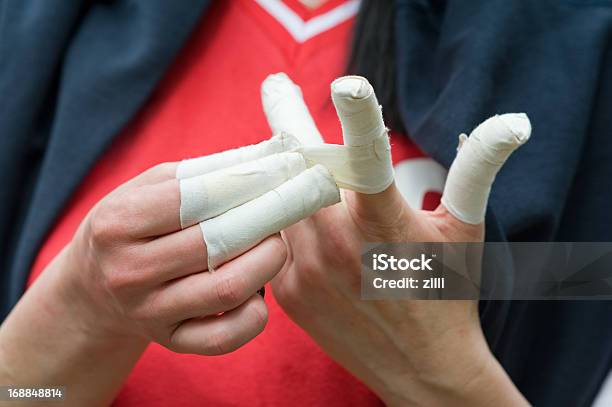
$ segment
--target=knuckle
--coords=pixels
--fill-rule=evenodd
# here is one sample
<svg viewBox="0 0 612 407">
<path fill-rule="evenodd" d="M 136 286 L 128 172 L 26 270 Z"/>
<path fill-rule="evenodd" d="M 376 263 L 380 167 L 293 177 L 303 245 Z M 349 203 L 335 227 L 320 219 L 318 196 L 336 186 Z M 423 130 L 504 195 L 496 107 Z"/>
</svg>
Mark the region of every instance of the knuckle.
<svg viewBox="0 0 612 407">
<path fill-rule="evenodd" d="M 128 269 L 120 268 L 114 268 L 105 273 L 106 285 L 111 292 L 116 293 L 120 293 L 134 286 L 134 279 Z"/>
<path fill-rule="evenodd" d="M 129 231 L 133 224 L 133 220 L 138 214 L 139 205 L 141 205 L 140 190 L 136 189 L 122 194 L 117 200 L 116 206 L 114 209 L 114 217 L 118 223 L 123 226 L 123 231 L 125 232 Z"/>
<path fill-rule="evenodd" d="M 216 293 L 217 299 L 221 305 L 229 308 L 233 308 L 241 303 L 244 297 L 244 294 L 246 290 L 246 284 L 243 278 L 235 275 L 233 276 L 223 276 L 216 285 Z"/>
<path fill-rule="evenodd" d="M 94 210 L 90 219 L 90 231 L 93 242 L 97 245 L 104 246 L 111 245 L 124 236 L 125 232 L 125 227 L 122 218 L 123 206 L 119 203 L 117 199 L 113 198 L 101 204 Z"/>
<path fill-rule="evenodd" d="M 267 324 L 269 316 L 268 309 L 263 300 L 255 302 L 252 308 L 252 317 L 255 324 L 254 324 L 258 332 L 260 332 L 264 329 Z"/>
<path fill-rule="evenodd" d="M 165 292 L 161 290 L 150 295 L 150 305 L 153 315 L 160 320 L 166 321 L 170 323 L 179 323 L 180 321 L 185 319 L 184 314 L 185 310 L 188 309 L 199 308 L 190 302 L 186 304 L 185 299 L 188 295 L 184 296 L 176 295 L 173 293 Z"/>
<path fill-rule="evenodd" d="M 92 242 L 97 246 L 104 246 L 112 242 L 116 238 L 111 221 L 109 211 L 102 205 L 95 209 L 89 221 L 89 229 Z"/>
<path fill-rule="evenodd" d="M 125 290 L 132 289 L 147 285 L 150 278 L 145 270 L 140 267 L 140 260 L 128 250 L 127 252 L 124 250 L 107 257 L 112 257 L 112 264 L 108 263 L 104 269 L 104 275 L 108 286 L 114 291 L 120 292 Z"/>
<path fill-rule="evenodd" d="M 173 352 L 181 354 L 194 353 L 193 351 L 190 351 L 186 345 L 182 343 L 177 332 L 180 328 L 180 324 L 172 329 L 167 335 L 159 337 L 155 337 L 154 340 L 161 345 Z"/>
<path fill-rule="evenodd" d="M 281 265 L 284 264 L 287 258 L 288 252 L 287 248 L 285 243 L 280 236 L 276 235 L 269 238 L 269 243 L 272 247 L 273 252 L 276 257 Z"/>
<path fill-rule="evenodd" d="M 203 344 L 201 352 L 206 355 L 220 355 L 231 352 L 235 348 L 233 348 L 231 339 L 230 335 L 227 331 L 223 330 L 217 330 L 210 333 L 207 338 L 203 342 Z"/>
<path fill-rule="evenodd" d="M 130 302 L 134 300 L 134 295 L 146 295 L 153 285 L 148 283 L 145 277 L 133 272 L 133 270 L 121 269 L 110 273 L 110 275 L 107 279 L 107 286 L 111 292 L 115 294 L 115 296 L 123 298 Z M 152 303 L 148 308 L 152 308 L 156 304 Z M 143 311 L 147 311 L 147 308 L 142 308 Z"/>
</svg>

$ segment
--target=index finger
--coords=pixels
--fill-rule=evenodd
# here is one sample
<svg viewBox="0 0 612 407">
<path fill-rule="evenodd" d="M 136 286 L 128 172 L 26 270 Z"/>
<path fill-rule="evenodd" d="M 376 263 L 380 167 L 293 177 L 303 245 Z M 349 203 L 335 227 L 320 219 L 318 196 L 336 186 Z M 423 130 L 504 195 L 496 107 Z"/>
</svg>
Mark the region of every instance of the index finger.
<svg viewBox="0 0 612 407">
<path fill-rule="evenodd" d="M 142 239 L 164 235 L 180 230 L 180 204 L 179 181 L 175 178 L 158 183 L 118 189 L 99 203 L 95 210 L 95 217 L 104 219 L 113 226 L 116 233 L 131 239 Z"/>
<path fill-rule="evenodd" d="M 137 187 L 124 193 L 124 206 L 129 206 L 125 211 L 123 221 L 130 225 L 130 231 L 136 237 L 143 238 L 171 233 L 210 219 L 260 196 L 277 187 L 306 169 L 306 163 L 301 153 L 285 152 L 278 154 L 274 154 L 258 159 L 190 178 L 169 180 L 156 184 Z"/>
</svg>

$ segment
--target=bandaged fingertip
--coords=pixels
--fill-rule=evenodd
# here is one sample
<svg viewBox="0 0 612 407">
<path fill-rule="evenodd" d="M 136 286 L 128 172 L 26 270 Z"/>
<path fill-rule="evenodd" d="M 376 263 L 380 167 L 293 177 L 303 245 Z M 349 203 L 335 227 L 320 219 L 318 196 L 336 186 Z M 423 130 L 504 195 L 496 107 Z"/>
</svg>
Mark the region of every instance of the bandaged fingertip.
<svg viewBox="0 0 612 407">
<path fill-rule="evenodd" d="M 531 134 L 531 125 L 526 113 L 513 113 L 493 116 L 482 123 L 474 129 L 468 138 L 460 138 L 460 144 L 457 155 L 450 168 L 441 201 L 451 214 L 463 222 L 470 224 L 481 224 L 484 220 L 487 204 L 491 188 L 497 173 L 511 154 L 515 150 L 528 140 Z"/>
<path fill-rule="evenodd" d="M 318 164 L 324 165 L 330 171 L 339 187 L 366 194 L 374 194 L 383 191 L 393 182 L 394 176 L 393 171 L 381 171 L 376 169 L 380 164 L 379 155 L 388 154 L 388 139 L 382 139 L 372 145 L 358 147 L 328 144 L 319 146 L 304 146 L 295 150 L 303 154 L 309 167 Z"/>
<path fill-rule="evenodd" d="M 258 159 L 196 176 L 180 180 L 180 195 L 181 199 L 180 214 L 181 227 L 185 228 L 224 213 L 228 210 L 260 196 L 273 189 L 302 172 L 306 169 L 306 163 L 302 155 L 298 153 L 282 153 L 271 155 Z"/>
<path fill-rule="evenodd" d="M 372 87 L 365 78 L 357 76 L 347 76 L 336 79 L 332 84 L 331 89 L 332 99 L 341 123 L 344 142 L 344 151 L 340 153 L 341 149 L 326 151 L 304 148 L 304 154 L 307 159 L 317 161 L 328 167 L 341 186 L 361 193 L 372 194 L 382 192 L 393 183 L 394 176 L 389 139 L 382 115 L 382 111 Z M 336 153 L 336 159 L 330 156 Z"/>
<path fill-rule="evenodd" d="M 341 123 L 344 141 L 344 145 L 351 146 L 361 146 L 368 145 L 386 134 L 386 129 L 383 120 L 381 107 L 378 102 L 372 87 L 366 79 L 358 76 L 347 76 L 336 79 L 331 85 L 331 95 L 339 118 Z"/>
<path fill-rule="evenodd" d="M 285 132 L 291 134 L 297 138 L 302 145 L 322 144 L 323 140 L 304 102 L 300 88 L 290 80 L 286 74 L 282 73 L 270 75 L 262 82 L 261 90 L 261 95 L 263 108 L 273 133 L 278 133 Z"/>
<path fill-rule="evenodd" d="M 381 110 L 372 87 L 366 79 L 358 76 L 348 76 L 339 78 L 332 83 L 331 88 L 332 98 L 342 126 L 344 145 L 323 144 L 319 133 L 303 101 L 299 87 L 292 82 L 287 75 L 282 73 L 269 76 L 262 85 L 262 100 L 266 116 L 271 128 L 274 132 L 283 131 L 295 135 L 301 144 L 293 150 L 303 154 L 309 167 L 318 164 L 324 165 L 331 173 L 340 187 L 362 193 L 371 194 L 382 192 L 393 183 L 394 175 L 391 158 L 391 150 L 387 130 L 384 124 Z"/>
<path fill-rule="evenodd" d="M 261 196 L 245 203 L 209 220 L 199 223 L 207 248 L 208 254 L 209 270 L 213 270 L 223 263 L 247 251 L 269 236 L 313 214 L 320 209 L 340 202 L 339 190 L 333 178 L 327 169 L 320 165 L 316 165 Z"/>
<path fill-rule="evenodd" d="M 284 74 L 270 76 L 262 86 L 262 102 L 271 127 L 277 136 L 258 144 L 181 162 L 177 170 L 181 188 L 181 226 L 185 227 L 199 222 L 206 243 L 210 270 L 250 249 L 267 237 L 313 214 L 319 209 L 341 201 L 338 186 L 363 193 L 372 194 L 381 192 L 394 182 L 389 140 L 378 101 L 370 84 L 364 78 L 351 76 L 337 79 L 332 85 L 332 98 L 342 125 L 344 145 L 323 144 L 319 133 L 303 101 L 300 89 Z"/>
<path fill-rule="evenodd" d="M 179 163 L 176 172 L 176 178 L 182 179 L 204 174 L 217 170 L 238 164 L 258 159 L 273 154 L 289 151 L 300 145 L 299 141 L 292 135 L 285 133 L 280 133 L 275 135 L 271 138 L 260 143 L 196 158 L 184 160 Z"/>
</svg>

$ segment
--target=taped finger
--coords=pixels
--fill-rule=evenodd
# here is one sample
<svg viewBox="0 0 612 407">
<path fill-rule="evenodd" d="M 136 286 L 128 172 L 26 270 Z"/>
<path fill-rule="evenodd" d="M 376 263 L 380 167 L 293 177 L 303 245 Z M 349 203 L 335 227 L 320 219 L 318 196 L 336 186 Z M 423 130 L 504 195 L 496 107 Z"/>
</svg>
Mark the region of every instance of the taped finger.
<svg viewBox="0 0 612 407">
<path fill-rule="evenodd" d="M 382 111 L 372 87 L 365 78 L 357 76 L 346 76 L 335 80 L 331 86 L 332 99 L 342 126 L 345 150 L 342 154 L 337 147 L 339 160 L 330 160 L 323 156 L 321 150 L 304 148 L 305 156 L 319 161 L 325 164 L 338 180 L 348 188 L 360 193 L 373 194 L 382 192 L 392 184 L 394 177 L 389 139 L 382 115 Z"/>
<path fill-rule="evenodd" d="M 260 196 L 300 173 L 306 169 L 306 163 L 302 155 L 298 153 L 281 153 L 268 156 L 204 174 L 180 180 L 180 194 L 181 198 L 180 215 L 181 228 L 185 228 L 224 213 L 228 210 Z"/>
<path fill-rule="evenodd" d="M 311 215 L 322 208 L 340 202 L 340 196 L 338 188 L 333 178 L 327 169 L 320 165 L 316 165 L 284 183 L 278 187 L 257 198 L 230 210 L 216 217 L 200 223 L 201 228 L 208 252 L 209 271 L 215 269 L 219 265 L 247 251 L 266 237 L 278 232 L 292 224 Z"/>
<path fill-rule="evenodd" d="M 526 113 L 513 113 L 494 116 L 486 120 L 473 130 L 469 137 L 461 136 L 457 155 L 450 168 L 442 198 L 442 204 L 448 209 L 451 214 L 464 223 L 473 224 L 481 224 L 484 220 L 487 203 L 491 188 L 497 173 L 511 154 L 529 139 L 531 134 L 531 125 Z"/>
<path fill-rule="evenodd" d="M 196 158 L 184 160 L 179 163 L 176 170 L 176 178 L 181 179 L 192 177 L 208 173 L 214 171 L 261 158 L 269 155 L 292 150 L 300 144 L 296 138 L 288 134 L 277 134 L 271 138 L 260 143 Z"/>
<path fill-rule="evenodd" d="M 262 84 L 261 89 L 261 93 L 263 108 L 268 122 L 271 129 L 274 134 L 283 132 L 291 134 L 297 138 L 304 145 L 314 145 L 323 143 L 323 139 L 316 126 L 303 99 L 302 93 L 299 87 L 291 81 L 289 77 L 283 73 L 278 73 L 267 77 Z"/>
</svg>

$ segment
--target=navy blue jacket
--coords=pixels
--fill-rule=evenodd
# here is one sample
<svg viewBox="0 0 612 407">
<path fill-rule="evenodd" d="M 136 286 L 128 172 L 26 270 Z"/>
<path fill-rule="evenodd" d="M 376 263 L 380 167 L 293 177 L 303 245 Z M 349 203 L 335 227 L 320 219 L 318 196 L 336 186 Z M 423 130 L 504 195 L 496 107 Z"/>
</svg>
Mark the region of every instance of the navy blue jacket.
<svg viewBox="0 0 612 407">
<path fill-rule="evenodd" d="M 499 241 L 612 241 L 612 0 L 397 0 L 396 27 L 398 90 L 403 122 L 414 141 L 433 158 L 448 167 L 455 154 L 456 136 L 494 113 L 526 111 L 533 122 L 533 139 L 510 159 L 496 180 L 487 217 L 487 239 Z M 21 296 L 32 262 L 46 234 L 76 187 L 109 144 L 143 105 L 205 10 L 209 1 L 121 0 L 110 1 L 0 0 L 0 173 L 3 181 L 0 185 L 0 315 L 3 319 Z M 492 349 L 524 395 L 537 406 L 589 406 L 612 365 L 612 302 L 528 301 L 482 301 L 481 308 L 482 324 Z"/>
</svg>

